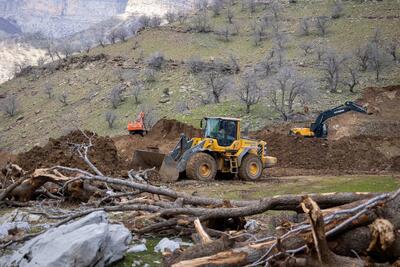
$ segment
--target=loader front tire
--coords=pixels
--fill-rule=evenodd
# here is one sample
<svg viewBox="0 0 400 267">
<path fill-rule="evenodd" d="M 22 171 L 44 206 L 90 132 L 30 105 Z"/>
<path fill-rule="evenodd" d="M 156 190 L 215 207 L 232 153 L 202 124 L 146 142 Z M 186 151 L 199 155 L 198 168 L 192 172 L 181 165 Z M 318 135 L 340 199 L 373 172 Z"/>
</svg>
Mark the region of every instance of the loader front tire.
<svg viewBox="0 0 400 267">
<path fill-rule="evenodd" d="M 262 163 L 258 156 L 253 154 L 249 154 L 244 157 L 244 158 L 241 163 L 241 165 L 239 168 L 239 176 L 242 180 L 253 181 L 258 179 L 261 177 L 263 168 L 262 167 Z"/>
<path fill-rule="evenodd" d="M 187 164 L 186 169 L 186 174 L 189 179 L 205 181 L 209 181 L 214 180 L 217 172 L 217 165 L 215 160 L 211 155 L 201 152 L 199 152 L 193 155 L 192 155 Z"/>
</svg>

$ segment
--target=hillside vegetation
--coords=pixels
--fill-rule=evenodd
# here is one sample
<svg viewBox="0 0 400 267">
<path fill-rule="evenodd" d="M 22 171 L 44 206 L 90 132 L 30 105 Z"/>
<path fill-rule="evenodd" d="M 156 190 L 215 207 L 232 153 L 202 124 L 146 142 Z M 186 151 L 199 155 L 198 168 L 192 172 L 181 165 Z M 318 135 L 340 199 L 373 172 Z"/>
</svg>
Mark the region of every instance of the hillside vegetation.
<svg viewBox="0 0 400 267">
<path fill-rule="evenodd" d="M 40 67 L 24 69 L 15 79 L 0 85 L 0 99 L 4 113 L 0 118 L 0 149 L 22 151 L 78 127 L 94 131 L 102 135 L 118 135 L 126 133 L 126 124 L 141 110 L 147 111 L 150 121 L 162 117 L 177 119 L 195 125 L 205 115 L 242 117 L 250 129 L 257 129 L 269 124 L 288 119 L 310 119 L 314 113 L 347 100 L 356 100 L 364 87 L 400 84 L 400 65 L 390 52 L 396 52 L 400 34 L 399 19 L 400 6 L 397 0 L 389 1 L 347 1 L 343 2 L 321 1 L 274 2 L 267 4 L 257 4 L 253 1 L 225 1 L 217 8 L 218 1 L 208 7 L 201 7 L 187 18 L 183 15 L 165 26 L 145 27 L 134 37 L 127 39 L 116 36 L 109 45 L 101 46 Z M 368 56 L 365 70 L 355 54 L 357 49 Z M 352 93 L 346 83 L 352 82 L 352 73 L 355 79 L 355 86 Z"/>
</svg>

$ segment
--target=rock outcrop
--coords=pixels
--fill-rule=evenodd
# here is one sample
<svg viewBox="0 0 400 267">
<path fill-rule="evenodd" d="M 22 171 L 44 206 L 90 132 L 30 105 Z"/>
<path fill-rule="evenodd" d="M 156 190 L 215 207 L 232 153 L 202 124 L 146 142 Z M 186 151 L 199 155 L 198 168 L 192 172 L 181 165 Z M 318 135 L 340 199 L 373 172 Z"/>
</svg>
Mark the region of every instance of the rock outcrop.
<svg viewBox="0 0 400 267">
<path fill-rule="evenodd" d="M 115 224 L 109 224 L 105 212 L 101 211 L 91 214 L 77 221 L 49 230 L 27 242 L 20 248 L 15 250 L 11 255 L 7 255 L 0 258 L 0 266 L 36 266 L 40 267 L 61 266 L 103 266 L 108 265 L 123 258 L 124 254 L 127 249 L 132 237 L 128 229 L 121 225 Z"/>
</svg>

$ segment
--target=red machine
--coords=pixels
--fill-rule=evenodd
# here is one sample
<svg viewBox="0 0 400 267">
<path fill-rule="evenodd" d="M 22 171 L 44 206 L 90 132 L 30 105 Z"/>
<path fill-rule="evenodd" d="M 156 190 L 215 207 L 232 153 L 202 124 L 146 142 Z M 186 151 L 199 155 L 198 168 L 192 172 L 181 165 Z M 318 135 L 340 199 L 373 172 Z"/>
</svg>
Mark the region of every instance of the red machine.
<svg viewBox="0 0 400 267">
<path fill-rule="evenodd" d="M 145 128 L 144 119 L 145 115 L 144 112 L 140 112 L 135 121 L 133 122 L 129 122 L 127 128 L 130 134 L 134 135 L 137 134 L 144 136 L 147 132 Z"/>
</svg>

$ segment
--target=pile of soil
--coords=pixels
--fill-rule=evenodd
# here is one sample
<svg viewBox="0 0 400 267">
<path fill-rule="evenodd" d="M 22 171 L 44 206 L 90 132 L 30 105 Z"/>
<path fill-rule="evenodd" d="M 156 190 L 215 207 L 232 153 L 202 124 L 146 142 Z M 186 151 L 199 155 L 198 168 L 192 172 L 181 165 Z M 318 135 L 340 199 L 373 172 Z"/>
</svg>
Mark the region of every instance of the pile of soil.
<svg viewBox="0 0 400 267">
<path fill-rule="evenodd" d="M 369 112 L 373 114 L 369 115 L 366 115 L 354 112 L 350 112 L 343 115 L 332 118 L 329 122 L 329 127 L 330 131 L 329 136 L 330 139 L 339 139 L 345 137 L 350 137 L 358 135 L 363 135 L 385 137 L 396 137 L 400 138 L 400 86 L 387 86 L 389 87 L 378 88 L 372 87 L 366 88 L 361 98 L 357 102 L 366 107 Z"/>
<path fill-rule="evenodd" d="M 384 171 L 394 171 L 400 168 L 399 162 L 400 157 L 392 155 L 400 152 L 400 140 L 396 138 L 387 138 L 384 140 L 378 137 L 364 136 L 357 136 L 350 138 L 344 138 L 337 140 L 329 140 L 313 138 L 292 137 L 286 135 L 263 132 L 259 132 L 255 137 L 266 141 L 271 155 L 277 157 L 279 162 L 278 167 L 288 168 L 303 169 L 323 170 L 327 173 L 338 173 L 370 172 L 374 173 Z M 385 150 L 389 147 L 397 147 L 398 151 L 389 152 Z"/>
<path fill-rule="evenodd" d="M 86 164 L 73 150 L 71 144 L 79 144 L 88 143 L 87 138 L 78 130 L 56 139 L 50 138 L 48 143 L 43 147 L 36 146 L 29 151 L 18 155 L 16 161 L 16 163 L 26 170 L 33 170 L 37 168 L 42 168 L 51 167 L 57 165 L 80 168 L 85 170 L 89 170 Z M 102 137 L 89 132 L 85 132 L 87 136 L 91 137 L 93 147 L 89 148 L 89 158 L 94 165 L 102 172 L 107 175 L 118 174 L 125 168 L 118 154 L 117 148 L 116 148 L 112 139 L 108 137 Z"/>
</svg>

